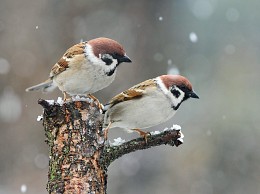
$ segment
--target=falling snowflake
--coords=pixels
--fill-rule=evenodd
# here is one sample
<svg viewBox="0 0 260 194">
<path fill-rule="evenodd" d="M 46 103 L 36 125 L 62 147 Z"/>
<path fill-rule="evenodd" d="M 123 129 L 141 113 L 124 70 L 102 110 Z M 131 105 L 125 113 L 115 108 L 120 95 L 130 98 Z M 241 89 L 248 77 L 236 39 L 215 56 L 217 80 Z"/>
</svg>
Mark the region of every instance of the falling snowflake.
<svg viewBox="0 0 260 194">
<path fill-rule="evenodd" d="M 196 33 L 195 32 L 191 32 L 189 35 L 189 38 L 191 42 L 196 43 L 198 41 L 198 37 Z"/>
<path fill-rule="evenodd" d="M 23 186 L 22 184 L 20 189 L 22 193 L 25 193 L 27 191 L 27 187 L 24 183 Z"/>
</svg>

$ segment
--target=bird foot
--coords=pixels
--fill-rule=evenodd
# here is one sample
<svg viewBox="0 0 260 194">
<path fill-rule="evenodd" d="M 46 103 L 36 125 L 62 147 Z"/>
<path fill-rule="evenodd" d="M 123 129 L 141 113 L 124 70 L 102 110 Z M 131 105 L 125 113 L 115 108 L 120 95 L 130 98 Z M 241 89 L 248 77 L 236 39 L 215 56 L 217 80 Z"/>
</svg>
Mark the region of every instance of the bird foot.
<svg viewBox="0 0 260 194">
<path fill-rule="evenodd" d="M 99 101 L 96 97 L 90 94 L 88 94 L 89 98 L 93 99 L 93 102 L 94 100 L 97 104 L 99 108 L 99 109 L 103 111 L 104 107 Z"/>
<path fill-rule="evenodd" d="M 149 132 L 145 132 L 139 129 L 131 129 L 139 133 L 140 136 L 143 137 L 147 145 L 148 138 L 146 137 L 151 136 L 151 133 Z"/>
<path fill-rule="evenodd" d="M 68 102 L 72 100 L 72 96 L 71 98 L 70 95 L 68 93 L 64 92 L 63 91 L 64 98 L 63 96 L 63 101 L 66 102 Z"/>
</svg>

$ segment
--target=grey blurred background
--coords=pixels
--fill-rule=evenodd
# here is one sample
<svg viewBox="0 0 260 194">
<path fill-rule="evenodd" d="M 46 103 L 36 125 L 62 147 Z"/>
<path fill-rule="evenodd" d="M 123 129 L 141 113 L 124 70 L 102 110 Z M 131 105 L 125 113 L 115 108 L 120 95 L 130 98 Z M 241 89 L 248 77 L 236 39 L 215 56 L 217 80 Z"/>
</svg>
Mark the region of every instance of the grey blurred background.
<svg viewBox="0 0 260 194">
<path fill-rule="evenodd" d="M 114 39 L 122 44 L 134 63 L 122 64 L 119 69 L 115 80 L 111 86 L 95 94 L 104 104 L 116 94 L 139 82 L 163 74 L 172 74 L 179 73 L 189 78 L 195 90 L 200 95 L 200 100 L 190 100 L 182 105 L 175 117 L 171 121 L 150 130 L 161 130 L 174 124 L 180 124 L 185 137 L 183 145 L 178 148 L 163 146 L 130 154 L 114 162 L 109 168 L 108 193 L 113 194 L 183 193 L 192 194 L 241 194 L 248 193 L 260 194 L 260 129 L 259 105 L 260 93 L 260 2 L 256 0 L 241 1 L 231 0 L 173 0 L 150 1 L 88 0 L 24 0 L 20 1 L 8 0 L 0 0 L 0 126 L 0 193 L 24 194 L 46 193 L 48 165 L 48 148 L 44 141 L 45 138 L 41 122 L 36 121 L 37 116 L 42 114 L 42 109 L 37 103 L 38 98 L 53 99 L 63 95 L 57 90 L 51 94 L 33 93 L 25 93 L 25 88 L 46 79 L 53 64 L 60 58 L 67 48 L 81 41 L 103 36 Z M 125 139 L 137 138 L 137 134 L 128 134 L 118 129 L 110 131 L 109 136 L 111 140 L 119 136 Z"/>
</svg>

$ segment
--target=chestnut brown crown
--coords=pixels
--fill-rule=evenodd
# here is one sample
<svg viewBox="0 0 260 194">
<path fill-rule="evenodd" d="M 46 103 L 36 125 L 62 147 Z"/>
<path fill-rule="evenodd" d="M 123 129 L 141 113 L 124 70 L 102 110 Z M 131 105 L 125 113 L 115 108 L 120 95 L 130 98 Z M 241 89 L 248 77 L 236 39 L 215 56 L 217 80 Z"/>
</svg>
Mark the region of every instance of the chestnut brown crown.
<svg viewBox="0 0 260 194">
<path fill-rule="evenodd" d="M 107 54 L 111 55 L 114 58 L 119 60 L 119 62 L 131 62 L 130 58 L 126 56 L 126 53 L 123 47 L 116 41 L 108 38 L 102 37 L 94 39 L 88 41 L 88 44 L 92 46 L 93 52 L 96 57 L 99 57 L 100 55 Z"/>
<path fill-rule="evenodd" d="M 191 82 L 185 77 L 180 75 L 164 75 L 160 76 L 161 79 L 167 89 L 170 90 L 172 86 L 176 86 L 182 90 L 185 94 L 186 98 L 199 98 L 198 96 L 193 90 Z"/>
<path fill-rule="evenodd" d="M 192 90 L 192 85 L 188 79 L 183 76 L 179 75 L 164 75 L 160 76 L 161 79 L 165 85 L 168 90 L 172 85 L 180 86 L 183 85 L 187 87 L 190 90 Z"/>
</svg>

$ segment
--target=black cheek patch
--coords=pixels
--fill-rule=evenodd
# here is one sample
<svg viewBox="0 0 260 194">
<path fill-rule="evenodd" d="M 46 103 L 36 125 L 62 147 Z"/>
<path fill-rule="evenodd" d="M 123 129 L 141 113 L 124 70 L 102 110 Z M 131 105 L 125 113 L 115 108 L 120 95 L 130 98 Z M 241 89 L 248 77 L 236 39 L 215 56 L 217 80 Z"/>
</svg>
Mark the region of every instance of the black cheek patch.
<svg viewBox="0 0 260 194">
<path fill-rule="evenodd" d="M 105 74 L 108 76 L 110 76 L 114 74 L 116 67 Z"/>
<path fill-rule="evenodd" d="M 106 64 L 107 65 L 111 65 L 113 61 L 112 59 L 103 57 L 101 58 Z"/>
<path fill-rule="evenodd" d="M 181 103 L 180 103 L 176 106 L 172 106 L 172 109 L 176 111 L 177 111 Z"/>
<path fill-rule="evenodd" d="M 180 92 L 178 90 L 174 89 L 173 90 L 172 88 L 171 92 L 177 99 L 180 95 Z"/>
</svg>

